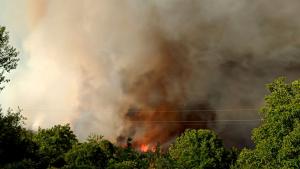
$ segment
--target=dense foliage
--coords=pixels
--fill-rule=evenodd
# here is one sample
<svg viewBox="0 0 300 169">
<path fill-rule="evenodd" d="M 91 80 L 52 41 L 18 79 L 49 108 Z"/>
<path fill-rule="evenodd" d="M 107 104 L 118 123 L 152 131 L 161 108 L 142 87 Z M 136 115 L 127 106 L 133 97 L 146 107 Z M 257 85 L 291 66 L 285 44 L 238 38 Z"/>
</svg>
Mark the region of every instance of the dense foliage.
<svg viewBox="0 0 300 169">
<path fill-rule="evenodd" d="M 106 168 L 107 164 L 108 157 L 101 148 L 100 145 L 94 142 L 90 142 L 88 143 L 84 143 L 75 145 L 67 154 L 66 152 L 65 158 L 68 164 L 69 168 L 82 168 L 83 166 L 87 168 L 97 168 L 102 169 Z"/>
<path fill-rule="evenodd" d="M 31 133 L 33 132 L 27 131 L 22 125 L 21 126 L 23 117 L 22 117 L 18 111 L 18 113 L 14 113 L 10 109 L 6 115 L 0 114 L 0 166 L 8 164 L 17 161 L 21 161 L 26 159 L 27 158 L 32 158 L 35 153 L 36 146 L 32 139 L 33 134 Z"/>
<path fill-rule="evenodd" d="M 241 153 L 238 162 L 238 167 L 251 168 L 300 168 L 300 81 L 295 81 L 290 84 L 286 84 L 283 78 L 279 78 L 267 86 L 270 92 L 270 93 L 265 99 L 266 104 L 261 111 L 261 115 L 263 119 L 263 123 L 258 128 L 254 129 L 252 137 L 256 145 L 254 150 L 244 149 Z"/>
<path fill-rule="evenodd" d="M 176 160 L 176 162 L 180 168 L 206 169 L 210 169 L 229 168 L 232 160 L 234 160 L 231 155 L 230 151 L 226 150 L 223 145 L 222 140 L 218 139 L 215 133 L 209 130 L 203 130 L 198 130 L 185 130 L 187 131 L 181 135 L 183 136 L 178 137 L 173 145 L 169 148 L 169 152 L 172 158 Z"/>
<path fill-rule="evenodd" d="M 39 158 L 40 156 L 39 163 L 39 167 L 42 168 L 50 166 L 59 167 L 63 167 L 66 163 L 64 159 L 65 153 L 72 149 L 73 144 L 74 145 L 78 142 L 76 138 L 76 137 L 71 130 L 69 125 L 61 126 L 63 125 L 57 125 L 49 129 L 39 129 L 37 133 L 35 134 L 33 139 L 38 146 L 39 147 L 38 152 Z"/>
</svg>

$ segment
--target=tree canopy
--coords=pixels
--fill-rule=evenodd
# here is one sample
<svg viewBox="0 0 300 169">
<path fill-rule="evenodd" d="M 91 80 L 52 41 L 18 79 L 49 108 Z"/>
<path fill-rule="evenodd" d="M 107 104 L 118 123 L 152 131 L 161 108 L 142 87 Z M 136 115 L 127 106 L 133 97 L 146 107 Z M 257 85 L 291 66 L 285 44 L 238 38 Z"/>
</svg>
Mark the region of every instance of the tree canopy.
<svg viewBox="0 0 300 169">
<path fill-rule="evenodd" d="M 41 165 L 44 166 L 48 166 L 61 167 L 66 164 L 64 157 L 65 153 L 72 149 L 72 146 L 76 144 L 78 141 L 75 135 L 68 124 L 66 125 L 57 125 L 49 129 L 42 129 L 40 128 L 37 133 L 34 137 L 34 141 L 36 142 L 39 147 L 39 152 Z"/>
<path fill-rule="evenodd" d="M 300 81 L 297 80 L 289 84 L 285 83 L 284 78 L 280 78 L 266 86 L 269 90 L 270 94 L 265 97 L 265 105 L 261 110 L 261 114 L 263 121 L 259 127 L 253 130 L 252 138 L 256 146 L 254 150 L 245 149 L 242 151 L 238 160 L 238 166 L 245 168 L 300 168 Z"/>
<path fill-rule="evenodd" d="M 214 169 L 222 168 L 224 169 L 229 168 L 231 160 L 230 159 L 230 154 L 228 150 L 223 146 L 222 140 L 218 139 L 216 134 L 209 130 L 203 130 L 188 130 L 184 132 L 181 136 L 177 138 L 174 144 L 170 147 L 169 151 L 170 155 L 178 164 L 180 168 L 201 169 L 211 169 L 216 168 Z"/>
<path fill-rule="evenodd" d="M 20 115 L 20 111 L 16 113 L 11 110 L 9 110 L 5 116 L 2 111 L 1 109 L 0 111 L 0 167 L 9 163 L 16 161 L 20 161 L 27 158 L 31 158 L 34 153 L 35 149 L 35 144 L 32 140 L 32 138 L 33 134 L 22 126 L 23 119 L 25 119 Z"/>
<path fill-rule="evenodd" d="M 66 161 L 71 168 L 79 168 L 82 166 L 88 166 L 91 168 L 100 169 L 104 169 L 106 168 L 108 159 L 105 153 L 101 148 L 99 144 L 95 142 L 88 142 L 86 143 L 78 144 L 74 146 L 73 147 L 65 156 Z"/>
</svg>

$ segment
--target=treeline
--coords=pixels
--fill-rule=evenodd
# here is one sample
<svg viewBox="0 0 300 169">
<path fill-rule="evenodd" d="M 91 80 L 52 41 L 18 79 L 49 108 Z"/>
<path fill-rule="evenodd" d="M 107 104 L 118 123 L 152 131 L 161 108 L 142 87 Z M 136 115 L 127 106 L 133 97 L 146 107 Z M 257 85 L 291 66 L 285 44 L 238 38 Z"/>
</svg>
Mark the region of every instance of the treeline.
<svg viewBox="0 0 300 169">
<path fill-rule="evenodd" d="M 52 169 L 56 168 L 67 169 L 230 169 L 243 169 L 300 168 L 300 81 L 295 81 L 289 84 L 285 83 L 284 79 L 281 78 L 268 85 L 270 93 L 265 99 L 265 105 L 261 110 L 262 124 L 257 128 L 253 130 L 252 138 L 255 144 L 255 148 L 238 150 L 236 149 L 226 149 L 221 141 L 213 131 L 207 130 L 187 130 L 180 136 L 173 143 L 166 152 L 162 152 L 158 146 L 155 151 L 145 152 L 136 151 L 131 145 L 131 140 L 129 139 L 126 147 L 118 146 L 98 135 L 92 135 L 87 138 L 85 142 L 79 142 L 69 125 L 57 125 L 49 129 L 40 129 L 37 131 L 31 131 L 23 127 L 24 119 L 19 113 L 14 113 L 10 110 L 4 115 L 0 113 L 0 168 L 11 169 Z"/>
</svg>

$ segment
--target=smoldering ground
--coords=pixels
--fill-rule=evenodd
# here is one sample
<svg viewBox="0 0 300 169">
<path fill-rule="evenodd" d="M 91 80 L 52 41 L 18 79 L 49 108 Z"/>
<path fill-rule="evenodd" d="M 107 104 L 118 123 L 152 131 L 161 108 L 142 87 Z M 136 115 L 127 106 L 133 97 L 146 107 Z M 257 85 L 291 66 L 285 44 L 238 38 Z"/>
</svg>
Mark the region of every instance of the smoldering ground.
<svg viewBox="0 0 300 169">
<path fill-rule="evenodd" d="M 122 1 L 112 0 L 64 0 L 45 1 L 31 10 L 33 16 L 31 31 L 25 43 L 26 49 L 30 56 L 27 61 L 28 69 L 19 78 L 27 85 L 21 85 L 24 89 L 14 94 L 14 101 L 19 101 L 25 107 L 41 107 L 48 111 L 28 111 L 27 115 L 34 125 L 46 125 L 64 120 L 71 123 L 77 134 L 82 138 L 93 132 L 102 134 L 113 141 L 120 136 L 131 137 L 137 142 L 156 143 L 166 144 L 187 128 L 211 128 L 217 131 L 225 141 L 226 145 L 250 145 L 250 130 L 258 125 L 259 121 L 239 123 L 225 123 L 221 120 L 258 119 L 257 110 L 263 103 L 263 98 L 266 93 L 264 85 L 279 76 L 285 76 L 292 80 L 300 76 L 300 45 L 300 23 L 297 18 L 300 10 L 300 1 L 263 0 L 257 1 L 235 0 L 197 0 L 183 1 L 179 0 L 151 1 L 127 0 Z M 36 88 L 35 79 L 46 79 L 39 82 L 40 88 Z M 33 98 L 25 97 L 28 90 L 32 91 Z M 186 121 L 203 121 L 195 124 Z"/>
</svg>

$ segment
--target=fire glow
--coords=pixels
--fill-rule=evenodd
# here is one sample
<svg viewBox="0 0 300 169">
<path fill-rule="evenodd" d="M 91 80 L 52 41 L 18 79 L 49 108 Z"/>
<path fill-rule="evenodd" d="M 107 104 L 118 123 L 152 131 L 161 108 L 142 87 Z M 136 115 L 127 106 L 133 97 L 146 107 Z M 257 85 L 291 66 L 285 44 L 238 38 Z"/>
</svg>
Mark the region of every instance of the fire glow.
<svg viewBox="0 0 300 169">
<path fill-rule="evenodd" d="M 140 146 L 140 150 L 143 152 L 147 152 L 149 149 L 149 145 L 143 144 Z"/>
<path fill-rule="evenodd" d="M 215 119 L 215 115 L 213 111 L 202 111 L 205 110 L 212 110 L 208 104 L 195 104 L 187 106 L 187 105 L 182 106 L 174 104 L 167 103 L 152 109 L 129 109 L 125 117 L 127 124 L 126 130 L 121 133 L 124 135 L 120 135 L 118 139 L 118 144 L 126 144 L 126 138 L 131 137 L 133 140 L 132 145 L 134 147 L 142 152 L 155 151 L 158 143 L 163 150 L 170 145 L 175 138 L 185 131 L 188 128 L 192 128 L 196 129 L 203 128 L 209 128 L 208 124 L 204 123 L 196 123 L 192 121 L 210 121 Z"/>
<path fill-rule="evenodd" d="M 146 152 L 155 152 L 156 150 L 156 146 L 152 146 L 148 144 L 141 144 L 139 149 L 140 151 L 145 153 Z"/>
</svg>

